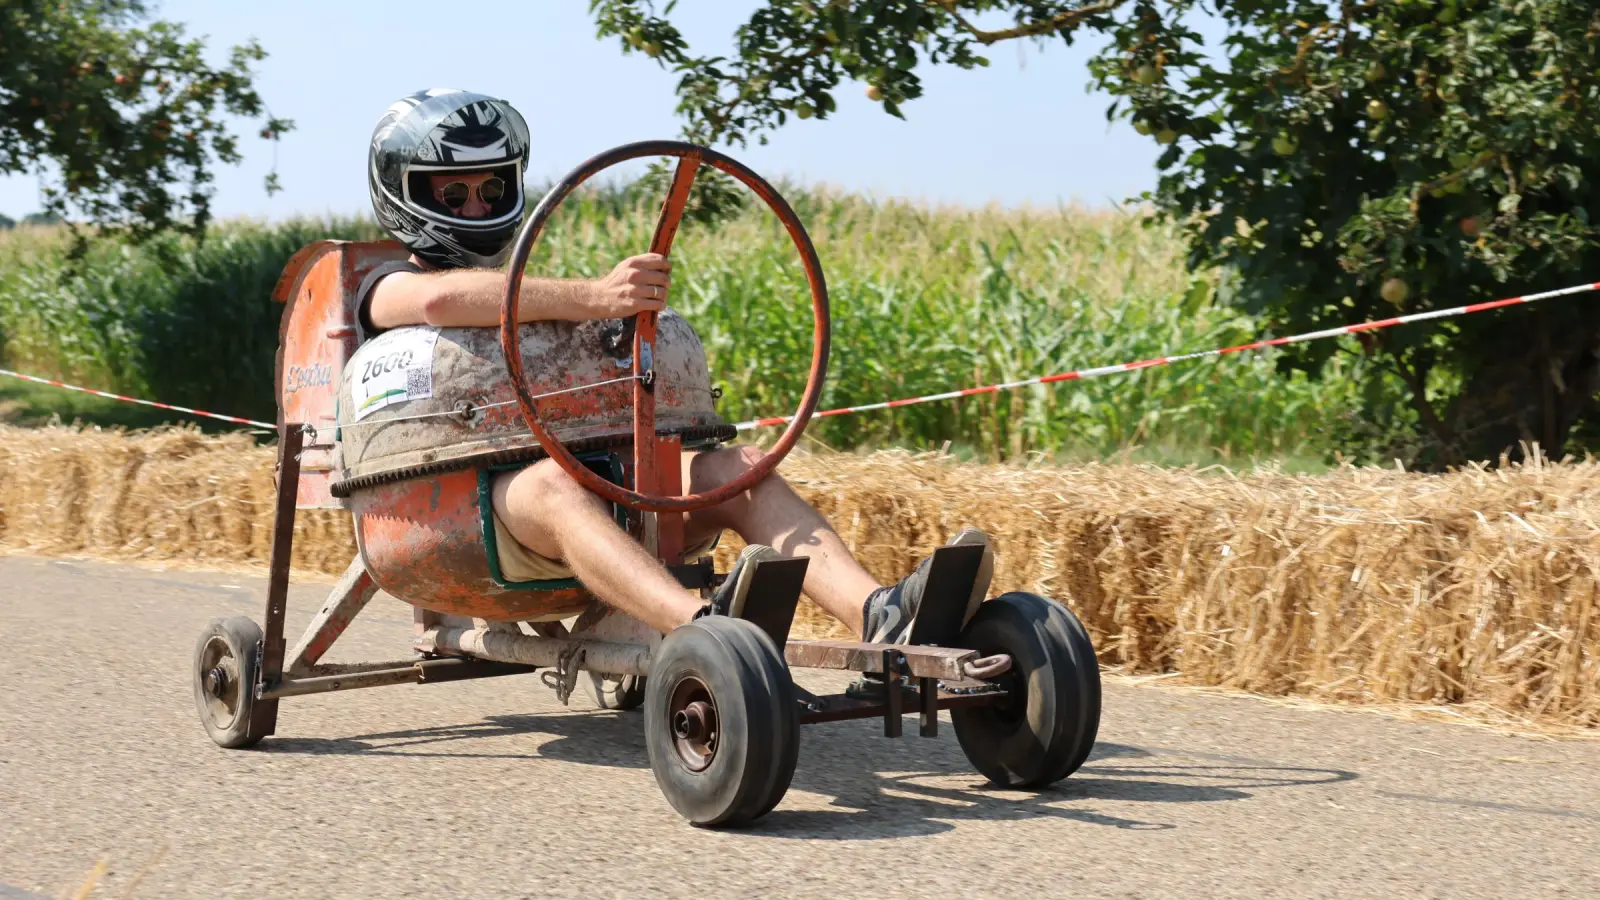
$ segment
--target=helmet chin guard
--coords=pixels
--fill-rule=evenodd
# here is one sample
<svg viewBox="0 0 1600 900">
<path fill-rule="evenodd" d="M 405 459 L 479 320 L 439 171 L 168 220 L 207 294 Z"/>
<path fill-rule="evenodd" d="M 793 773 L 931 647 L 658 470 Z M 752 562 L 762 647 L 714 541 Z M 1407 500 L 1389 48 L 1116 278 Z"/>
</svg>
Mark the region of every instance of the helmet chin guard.
<svg viewBox="0 0 1600 900">
<path fill-rule="evenodd" d="M 454 89 L 435 89 L 413 93 L 390 106 L 374 129 L 369 154 L 369 190 L 377 222 L 422 260 L 442 268 L 497 268 L 505 262 L 525 208 L 523 181 L 530 137 L 522 116 L 505 101 Z M 508 191 L 485 218 L 463 218 L 435 203 L 425 183 L 428 175 L 438 173 L 473 173 L 492 171 L 507 181 Z"/>
</svg>

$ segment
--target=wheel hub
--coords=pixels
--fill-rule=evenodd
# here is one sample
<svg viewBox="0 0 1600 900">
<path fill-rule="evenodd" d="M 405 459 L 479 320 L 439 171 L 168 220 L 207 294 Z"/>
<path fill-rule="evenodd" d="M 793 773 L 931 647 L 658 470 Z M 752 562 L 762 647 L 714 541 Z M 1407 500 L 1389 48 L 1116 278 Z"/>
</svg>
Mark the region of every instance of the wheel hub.
<svg viewBox="0 0 1600 900">
<path fill-rule="evenodd" d="M 716 705 L 706 685 L 696 677 L 683 678 L 674 689 L 668 711 L 668 720 L 672 731 L 674 748 L 682 761 L 692 771 L 702 771 L 709 767 L 716 754 L 718 739 L 718 719 Z"/>
<path fill-rule="evenodd" d="M 679 739 L 693 741 L 706 741 L 714 738 L 715 722 L 715 709 L 704 701 L 695 701 L 683 710 L 675 713 L 673 724 L 675 734 Z"/>
<path fill-rule="evenodd" d="M 206 707 L 213 723 L 220 728 L 227 728 L 238 714 L 241 704 L 238 673 L 239 661 L 225 639 L 217 635 L 207 643 L 198 667 L 201 688 L 207 699 Z"/>
<path fill-rule="evenodd" d="M 229 680 L 227 671 L 220 665 L 211 668 L 205 672 L 203 679 L 204 688 L 211 697 L 218 699 L 223 699 L 229 687 Z"/>
</svg>

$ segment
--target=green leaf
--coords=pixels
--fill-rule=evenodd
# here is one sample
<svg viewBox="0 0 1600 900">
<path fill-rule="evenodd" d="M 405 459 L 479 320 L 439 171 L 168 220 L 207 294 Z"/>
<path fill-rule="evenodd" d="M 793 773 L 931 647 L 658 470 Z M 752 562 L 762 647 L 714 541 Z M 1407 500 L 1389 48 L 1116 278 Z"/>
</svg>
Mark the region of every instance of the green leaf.
<svg viewBox="0 0 1600 900">
<path fill-rule="evenodd" d="M 1202 278 L 1192 278 L 1183 298 L 1180 308 L 1185 317 L 1194 317 L 1204 308 L 1211 295 L 1211 288 L 1209 283 Z"/>
</svg>

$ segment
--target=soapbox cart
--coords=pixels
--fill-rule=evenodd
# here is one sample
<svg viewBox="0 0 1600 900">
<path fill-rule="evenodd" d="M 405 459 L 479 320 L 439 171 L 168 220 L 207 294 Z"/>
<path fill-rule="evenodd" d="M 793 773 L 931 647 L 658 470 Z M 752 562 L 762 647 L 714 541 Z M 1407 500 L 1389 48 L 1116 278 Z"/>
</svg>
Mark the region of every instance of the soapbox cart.
<svg viewBox="0 0 1600 900">
<path fill-rule="evenodd" d="M 1093 646 L 1074 614 L 1052 600 L 1018 592 L 989 599 L 962 623 L 982 548 L 949 546 L 936 552 L 922 611 L 906 645 L 788 639 L 808 560 L 796 557 L 758 563 L 741 617 L 707 616 L 664 635 L 600 603 L 574 580 L 512 581 L 498 564 L 489 490 L 493 473 L 548 457 L 590 491 L 614 503 L 620 521 L 688 588 L 708 597 L 720 580 L 709 557 L 685 561 L 683 514 L 740 495 L 774 470 L 795 444 L 818 406 L 829 356 L 830 322 L 825 282 L 812 242 L 790 205 L 758 175 L 718 151 L 685 143 L 653 140 L 619 147 L 587 161 L 551 189 L 518 233 L 499 329 L 401 328 L 361 344 L 355 304 L 358 284 L 376 265 L 407 257 L 399 243 L 318 242 L 292 257 L 274 293 L 285 306 L 277 371 L 280 434 L 276 504 L 264 628 L 244 616 L 214 620 L 198 640 L 193 674 L 196 705 L 206 731 L 221 747 L 242 749 L 275 732 L 279 701 L 301 695 L 406 683 L 425 684 L 544 671 L 563 703 L 580 686 L 602 709 L 642 708 L 649 760 L 657 783 L 674 809 L 696 825 L 733 825 L 759 818 L 782 801 L 795 771 L 800 724 L 872 717 L 898 737 L 903 715 L 915 714 L 923 737 L 937 734 L 939 711 L 948 709 L 959 744 L 976 769 L 998 786 L 1043 787 L 1074 773 L 1092 749 L 1100 716 L 1100 683 Z M 670 310 L 613 322 L 517 322 L 521 275 L 542 229 L 563 200 L 591 175 L 642 156 L 678 160 L 650 250 L 668 253 L 698 168 L 709 164 L 751 188 L 779 217 L 800 253 L 812 301 L 814 345 L 806 391 L 785 432 L 751 470 L 710 492 L 684 496 L 679 453 L 731 440 L 736 430 L 717 416 L 703 349 L 687 323 Z M 289 648 L 283 634 L 295 510 L 349 509 L 359 553 L 300 639 Z M 329 648 L 380 588 L 415 608 L 413 658 L 355 665 L 322 662 Z M 818 697 L 792 682 L 791 666 L 873 673 L 882 690 Z"/>
</svg>

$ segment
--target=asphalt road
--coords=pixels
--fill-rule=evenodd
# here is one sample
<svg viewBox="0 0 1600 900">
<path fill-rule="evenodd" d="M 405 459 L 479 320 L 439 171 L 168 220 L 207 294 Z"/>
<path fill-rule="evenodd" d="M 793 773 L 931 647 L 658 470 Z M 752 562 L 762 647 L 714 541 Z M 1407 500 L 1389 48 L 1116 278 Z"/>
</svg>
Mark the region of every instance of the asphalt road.
<svg viewBox="0 0 1600 900">
<path fill-rule="evenodd" d="M 872 721 L 808 727 L 793 788 L 775 812 L 747 831 L 713 833 L 685 825 L 658 794 L 647 764 L 639 714 L 563 708 L 533 675 L 433 686 L 404 686 L 284 700 L 277 734 L 252 751 L 221 751 L 206 738 L 192 705 L 190 657 L 197 634 L 211 616 L 260 613 L 263 581 L 259 578 L 0 556 L 0 898 L 72 897 L 104 860 L 95 897 L 826 897 L 1595 897 L 1600 886 L 1600 743 L 1513 738 L 1475 729 L 1109 682 L 1098 749 L 1078 775 L 1041 794 L 986 789 L 969 768 L 947 726 L 938 739 L 883 739 Z M 403 657 L 410 628 L 409 608 L 380 596 L 329 658 L 353 660 Z M 326 587 L 297 584 L 291 596 L 291 627 L 308 620 Z"/>
</svg>

